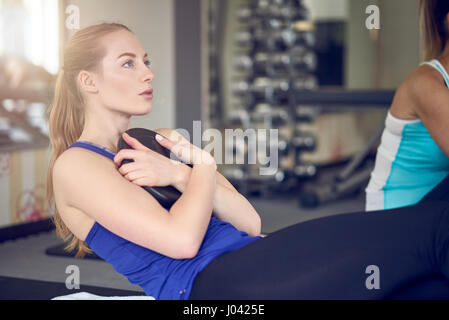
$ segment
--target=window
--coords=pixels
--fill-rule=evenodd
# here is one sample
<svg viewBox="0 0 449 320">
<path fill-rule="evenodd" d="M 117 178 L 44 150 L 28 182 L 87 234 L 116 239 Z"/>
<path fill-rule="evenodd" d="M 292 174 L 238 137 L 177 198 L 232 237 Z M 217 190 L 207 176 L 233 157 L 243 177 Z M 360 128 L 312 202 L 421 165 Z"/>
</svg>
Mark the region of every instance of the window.
<svg viewBox="0 0 449 320">
<path fill-rule="evenodd" d="M 0 0 L 0 55 L 18 55 L 24 58 L 28 61 L 36 65 L 44 67 L 47 71 L 53 74 L 57 73 L 59 65 L 59 59 L 58 50 L 59 46 L 58 27 L 58 0 Z"/>
<path fill-rule="evenodd" d="M 59 66 L 59 0 L 0 0 L 0 152 L 33 147 L 42 147 L 48 145 L 48 125 L 46 119 L 46 112 L 51 96 Z"/>
</svg>

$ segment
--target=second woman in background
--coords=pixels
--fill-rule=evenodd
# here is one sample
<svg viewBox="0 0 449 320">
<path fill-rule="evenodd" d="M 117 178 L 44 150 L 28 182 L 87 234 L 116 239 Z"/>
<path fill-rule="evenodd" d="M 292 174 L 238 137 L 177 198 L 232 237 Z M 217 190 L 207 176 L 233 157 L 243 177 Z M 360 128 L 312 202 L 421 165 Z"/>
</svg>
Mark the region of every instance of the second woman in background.
<svg viewBox="0 0 449 320">
<path fill-rule="evenodd" d="M 388 209 L 402 207 L 418 203 L 433 189 L 449 175 L 449 135 L 447 130 L 449 122 L 449 76 L 446 70 L 449 70 L 449 0 L 420 0 L 421 33 L 424 40 L 424 61 L 414 70 L 410 74 L 399 87 L 385 121 L 385 129 L 383 133 L 381 143 L 377 151 L 375 167 L 366 190 L 366 211 Z"/>
</svg>

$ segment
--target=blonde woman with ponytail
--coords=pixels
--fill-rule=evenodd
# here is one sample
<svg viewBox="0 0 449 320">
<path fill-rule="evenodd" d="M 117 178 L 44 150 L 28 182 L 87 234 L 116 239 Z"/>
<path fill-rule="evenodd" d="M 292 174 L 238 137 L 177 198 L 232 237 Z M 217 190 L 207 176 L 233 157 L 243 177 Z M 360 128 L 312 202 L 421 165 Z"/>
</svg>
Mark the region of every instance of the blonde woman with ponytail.
<svg viewBox="0 0 449 320">
<path fill-rule="evenodd" d="M 191 257 L 198 251 L 210 220 L 212 208 L 221 220 L 231 223 L 247 235 L 237 237 L 228 247 L 241 245 L 258 238 L 260 231 L 260 218 L 254 209 L 216 169 L 215 161 L 210 154 L 189 144 L 171 128 L 154 129 L 165 137 L 160 143 L 180 155 L 183 148 L 190 148 L 181 159 L 189 163 L 196 158 L 210 161 L 196 162 L 192 169 L 180 163 L 175 165 L 169 160 L 146 148 L 133 138 L 123 135 L 129 145 L 147 149 L 145 153 L 129 150 L 116 153 L 117 141 L 129 127 L 129 120 L 132 115 L 145 115 L 152 109 L 154 75 L 149 67 L 150 62 L 140 42 L 130 29 L 119 23 L 103 23 L 79 30 L 71 37 L 64 50 L 63 65 L 57 77 L 54 99 L 49 109 L 49 127 L 52 152 L 48 173 L 47 199 L 54 212 L 53 219 L 58 236 L 67 242 L 66 251 L 77 250 L 75 257 L 82 257 L 92 251 L 85 239 L 101 226 L 143 248 L 154 250 L 174 259 L 183 259 Z M 168 213 L 156 200 L 140 187 L 149 180 L 141 175 L 148 174 L 149 169 L 157 179 L 152 179 L 152 185 L 164 186 L 172 185 L 185 194 Z M 134 158 L 134 166 L 122 166 L 119 172 L 116 164 L 119 157 Z M 218 196 L 214 198 L 215 190 Z"/>
<path fill-rule="evenodd" d="M 156 129 L 163 137 L 158 142 L 194 167 L 175 162 L 145 147 L 137 140 L 123 134 L 129 127 L 130 116 L 148 114 L 152 108 L 154 74 L 149 67 L 148 57 L 137 37 L 124 25 L 113 23 L 103 23 L 82 29 L 75 33 L 65 47 L 63 65 L 57 79 L 54 99 L 49 111 L 49 125 L 52 156 L 48 173 L 48 200 L 51 207 L 54 199 L 54 218 L 57 234 L 68 243 L 67 250 L 77 250 L 77 258 L 93 251 L 132 283 L 141 286 L 145 293 L 158 299 L 383 299 L 423 295 L 422 287 L 413 283 L 416 279 L 437 273 L 442 279 L 430 298 L 449 298 L 449 213 L 447 201 L 369 214 L 364 212 L 335 215 L 290 226 L 261 238 L 261 219 L 249 202 L 217 170 L 215 161 L 209 153 L 194 146 L 170 129 Z M 182 194 L 169 210 L 164 209 L 142 186 L 169 186 L 177 188 Z M 381 270 L 381 286 L 372 290 L 367 289 L 367 268 L 374 264 Z M 116 150 L 116 143 L 121 136 L 133 149 Z M 124 159 L 135 160 L 122 166 L 117 165 Z"/>
<path fill-rule="evenodd" d="M 384 131 L 377 152 L 375 166 L 366 190 L 366 211 L 397 208 L 415 204 L 421 201 L 440 200 L 449 195 L 449 160 L 449 82 L 449 0 L 419 0 L 420 10 L 421 41 L 424 60 L 417 68 L 413 70 L 398 88 L 386 118 Z"/>
</svg>

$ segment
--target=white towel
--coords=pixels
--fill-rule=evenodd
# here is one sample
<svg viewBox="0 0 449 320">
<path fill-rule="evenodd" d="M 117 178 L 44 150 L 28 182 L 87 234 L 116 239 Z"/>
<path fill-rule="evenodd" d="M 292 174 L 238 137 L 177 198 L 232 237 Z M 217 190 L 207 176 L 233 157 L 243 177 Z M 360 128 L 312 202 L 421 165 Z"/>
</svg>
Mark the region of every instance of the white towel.
<svg viewBox="0 0 449 320">
<path fill-rule="evenodd" d="M 155 300 L 155 298 L 151 296 L 143 296 L 145 295 L 139 296 L 102 296 L 96 295 L 86 292 L 80 292 L 76 293 L 62 296 L 58 296 L 51 299 L 52 300 Z"/>
</svg>

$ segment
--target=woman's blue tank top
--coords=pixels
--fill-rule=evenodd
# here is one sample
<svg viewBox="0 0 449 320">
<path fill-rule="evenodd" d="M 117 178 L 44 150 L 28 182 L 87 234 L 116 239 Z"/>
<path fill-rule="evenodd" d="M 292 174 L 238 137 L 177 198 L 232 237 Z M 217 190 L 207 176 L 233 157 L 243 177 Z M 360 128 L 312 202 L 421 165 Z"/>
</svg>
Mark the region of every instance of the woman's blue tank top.
<svg viewBox="0 0 449 320">
<path fill-rule="evenodd" d="M 139 285 L 144 291 L 146 295 L 165 300 L 184 300 L 188 299 L 196 275 L 215 258 L 220 255 L 240 248 L 262 237 L 251 237 L 245 232 L 238 230 L 229 223 L 221 221 L 212 216 L 201 246 L 197 255 L 190 259 L 173 259 L 138 245 L 118 236 L 95 222 L 88 235 L 85 242 L 97 255 L 113 266 L 115 270 L 126 277 L 133 284 Z M 86 141 L 78 141 L 67 148 L 80 147 L 96 152 L 113 160 L 115 153 L 103 147 Z"/>
</svg>

